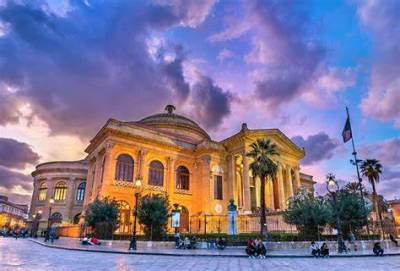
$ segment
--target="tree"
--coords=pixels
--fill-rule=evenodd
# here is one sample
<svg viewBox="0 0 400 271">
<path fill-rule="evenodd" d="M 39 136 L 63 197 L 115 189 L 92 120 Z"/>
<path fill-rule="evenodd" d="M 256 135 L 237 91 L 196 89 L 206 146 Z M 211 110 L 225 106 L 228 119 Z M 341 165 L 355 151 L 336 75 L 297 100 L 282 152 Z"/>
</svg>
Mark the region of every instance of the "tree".
<svg viewBox="0 0 400 271">
<path fill-rule="evenodd" d="M 250 145 L 251 149 L 247 154 L 247 156 L 253 159 L 249 166 L 254 178 L 259 177 L 261 182 L 260 191 L 260 209 L 261 213 L 260 222 L 260 230 L 261 234 L 266 234 L 267 230 L 266 221 L 265 191 L 265 185 L 268 179 L 270 180 L 274 180 L 277 173 L 278 165 L 272 160 L 274 156 L 279 156 L 276 144 L 272 143 L 267 139 L 258 139 Z"/>
<path fill-rule="evenodd" d="M 323 197 L 319 196 L 315 197 L 312 193 L 308 192 L 305 187 L 301 187 L 300 189 L 293 197 L 289 198 L 288 207 L 284 213 L 283 217 L 286 223 L 292 224 L 296 225 L 301 234 L 307 239 L 311 240 L 316 239 L 322 228 L 324 226 L 331 221 L 332 217 L 331 209 L 328 205 L 327 200 Z"/>
<path fill-rule="evenodd" d="M 360 187 L 360 184 L 363 192 L 363 195 L 366 195 L 365 187 L 363 185 L 356 181 L 352 182 L 350 182 L 345 185 L 344 190 L 345 190 L 350 193 L 357 195 L 358 194 L 359 196 L 360 192 L 359 185 Z"/>
<path fill-rule="evenodd" d="M 358 193 L 354 193 L 350 191 L 347 186 L 343 189 L 337 193 L 337 206 L 334 206 L 333 201 L 330 195 L 327 195 L 327 201 L 329 199 L 331 208 L 338 208 L 338 212 L 342 229 L 344 235 L 348 235 L 350 232 L 357 233 L 368 223 L 368 216 L 371 210 L 370 208 L 366 206 L 364 208 L 362 200 Z M 336 223 L 336 219 L 332 216 L 330 223 L 333 227 L 337 227 Z M 334 214 L 334 210 L 331 210 L 331 213 Z"/>
<path fill-rule="evenodd" d="M 151 240 L 161 240 L 161 237 L 165 234 L 167 227 L 168 218 L 170 209 L 169 202 L 167 195 L 163 194 L 156 194 L 152 195 L 146 195 L 142 197 L 139 202 L 138 207 L 137 213 L 139 221 L 144 227 L 145 236 Z"/>
<path fill-rule="evenodd" d="M 376 186 L 380 179 L 380 175 L 382 174 L 382 166 L 378 160 L 374 159 L 367 159 L 363 161 L 362 162 L 360 167 L 361 169 L 362 175 L 368 179 L 372 187 L 373 191 L 373 203 L 375 211 L 378 216 L 380 228 L 381 236 L 383 239 L 383 222 L 381 210 L 380 206 L 379 206 L 377 193 Z"/>
<path fill-rule="evenodd" d="M 113 233 L 118 224 L 118 216 L 119 212 L 118 205 L 117 201 L 108 199 L 110 198 L 106 198 L 102 200 L 97 199 L 88 205 L 86 213 L 85 221 L 87 226 L 93 227 L 96 233 L 99 238 L 107 239 L 111 239 Z"/>
</svg>

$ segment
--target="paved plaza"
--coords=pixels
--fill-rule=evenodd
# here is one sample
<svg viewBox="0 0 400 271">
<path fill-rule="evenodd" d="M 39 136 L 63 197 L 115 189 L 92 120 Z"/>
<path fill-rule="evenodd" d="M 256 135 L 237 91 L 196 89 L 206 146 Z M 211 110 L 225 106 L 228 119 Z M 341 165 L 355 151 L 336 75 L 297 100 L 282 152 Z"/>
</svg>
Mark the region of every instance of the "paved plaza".
<svg viewBox="0 0 400 271">
<path fill-rule="evenodd" d="M 322 271 L 349 270 L 353 271 L 364 270 L 400 270 L 400 256 L 383 257 L 343 258 L 316 259 L 312 258 L 273 258 L 261 260 L 257 259 L 237 258 L 197 257 L 182 257 L 139 255 L 110 254 L 95 252 L 89 252 L 71 251 L 45 247 L 27 240 L 18 239 L 2 238 L 0 241 L 0 270 L 55 270 L 59 271 L 66 270 L 129 270 L 140 271 L 179 270 L 186 271 L 228 270 L 232 271 L 241 270 L 269 270 L 267 271 L 314 270 Z"/>
</svg>

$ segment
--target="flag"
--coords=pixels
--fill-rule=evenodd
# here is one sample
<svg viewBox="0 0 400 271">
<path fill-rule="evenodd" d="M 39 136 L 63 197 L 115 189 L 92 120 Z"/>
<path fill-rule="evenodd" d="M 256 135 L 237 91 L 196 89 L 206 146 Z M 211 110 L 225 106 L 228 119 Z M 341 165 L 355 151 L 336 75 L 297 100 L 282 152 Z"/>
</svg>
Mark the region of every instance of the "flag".
<svg viewBox="0 0 400 271">
<path fill-rule="evenodd" d="M 345 143 L 351 139 L 352 137 L 352 133 L 350 121 L 349 116 L 347 116 L 347 118 L 344 129 L 343 128 L 342 135 L 343 139 L 344 143 Z"/>
</svg>

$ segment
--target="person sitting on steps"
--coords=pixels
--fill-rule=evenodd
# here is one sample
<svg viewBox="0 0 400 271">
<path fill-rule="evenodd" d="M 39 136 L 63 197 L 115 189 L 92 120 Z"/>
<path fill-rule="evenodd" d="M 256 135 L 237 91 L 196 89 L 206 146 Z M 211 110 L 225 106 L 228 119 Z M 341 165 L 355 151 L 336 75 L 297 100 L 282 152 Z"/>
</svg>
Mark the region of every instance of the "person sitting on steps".
<svg viewBox="0 0 400 271">
<path fill-rule="evenodd" d="M 255 242 L 256 246 L 256 254 L 259 258 L 264 259 L 266 256 L 266 249 L 264 244 L 261 239 L 257 238 L 256 238 Z"/>
<path fill-rule="evenodd" d="M 320 249 L 318 245 L 319 244 L 317 244 L 313 241 L 312 240 L 310 248 L 311 252 L 311 255 L 315 257 L 319 257 L 320 255 Z"/>
<path fill-rule="evenodd" d="M 323 257 L 329 257 L 329 249 L 327 243 L 324 242 L 321 247 L 320 250 L 320 255 Z"/>
<path fill-rule="evenodd" d="M 253 240 L 253 239 L 249 238 L 247 242 L 247 246 L 245 250 L 247 255 L 250 257 L 248 258 L 254 258 L 256 253 L 256 249 L 255 244 Z"/>
<path fill-rule="evenodd" d="M 373 249 L 373 253 L 377 256 L 383 256 L 384 251 L 380 244 L 380 242 L 376 242 L 374 245 Z"/>
</svg>

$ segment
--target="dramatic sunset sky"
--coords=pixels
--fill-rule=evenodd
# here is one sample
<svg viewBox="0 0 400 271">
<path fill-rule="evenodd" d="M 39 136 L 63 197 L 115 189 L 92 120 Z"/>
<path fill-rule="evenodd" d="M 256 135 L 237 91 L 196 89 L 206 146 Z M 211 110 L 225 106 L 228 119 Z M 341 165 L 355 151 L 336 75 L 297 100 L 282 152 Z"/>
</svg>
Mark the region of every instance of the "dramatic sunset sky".
<svg viewBox="0 0 400 271">
<path fill-rule="evenodd" d="M 383 163 L 384 171 L 378 191 L 390 199 L 400 195 L 400 0 L 290 1 L 189 1 L 185 0 L 123 1 L 0 0 L 0 194 L 5 194 L 17 202 L 28 203 L 32 189 L 31 171 L 36 163 L 54 160 L 71 160 L 85 158 L 84 148 L 109 117 L 121 120 L 137 120 L 145 116 L 163 111 L 165 104 L 176 104 L 177 113 L 191 117 L 205 128 L 216 141 L 238 132 L 243 121 L 251 128 L 278 128 L 306 150 L 306 157 L 302 162 L 302 171 L 312 174 L 319 183 L 324 182 L 326 173 L 333 172 L 342 183 L 355 179 L 355 169 L 349 162 L 351 158 L 351 143 L 342 144 L 341 131 L 345 122 L 345 105 L 349 106 L 355 140 L 361 158 L 377 158 Z M 317 191 L 324 193 L 324 185 L 318 184 Z"/>
</svg>

